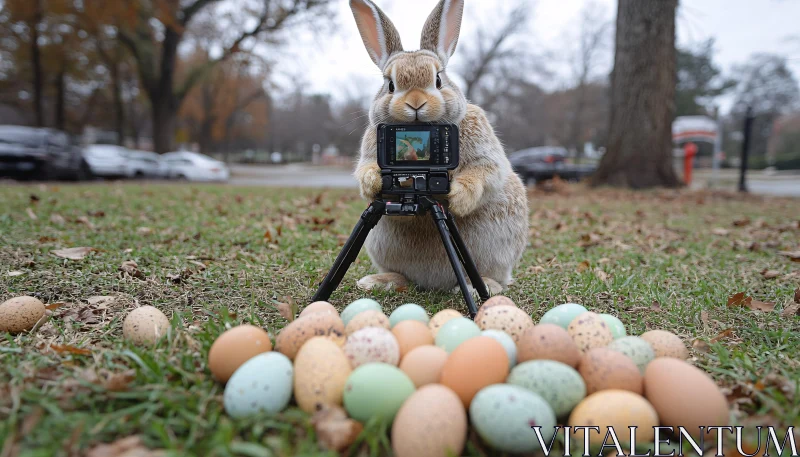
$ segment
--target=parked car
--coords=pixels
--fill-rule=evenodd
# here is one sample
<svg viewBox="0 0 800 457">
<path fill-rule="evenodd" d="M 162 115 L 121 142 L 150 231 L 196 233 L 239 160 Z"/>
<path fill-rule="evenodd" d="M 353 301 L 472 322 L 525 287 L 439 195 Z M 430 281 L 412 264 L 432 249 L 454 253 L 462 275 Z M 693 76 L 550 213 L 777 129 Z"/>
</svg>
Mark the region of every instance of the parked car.
<svg viewBox="0 0 800 457">
<path fill-rule="evenodd" d="M 128 176 L 128 169 L 127 164 L 129 151 L 123 147 L 115 145 L 100 144 L 88 145 L 84 150 L 84 156 L 90 167 L 92 172 L 95 176 L 107 178 L 122 178 Z"/>
<path fill-rule="evenodd" d="M 165 153 L 161 158 L 166 165 L 168 172 L 168 177 L 175 179 L 183 179 L 193 181 L 227 181 L 230 175 L 228 167 L 222 162 L 205 155 L 187 151 Z"/>
<path fill-rule="evenodd" d="M 509 154 L 509 160 L 516 171 L 519 167 L 530 165 L 535 163 L 542 164 L 550 164 L 557 165 L 564 164 L 568 156 L 568 152 L 565 148 L 559 147 L 554 147 L 544 146 L 525 149 Z"/>
<path fill-rule="evenodd" d="M 46 180 L 82 180 L 91 178 L 91 170 L 83 156 L 81 149 L 66 133 L 53 129 L 5 125 L 0 127 L 0 176 L 22 177 Z"/>
<path fill-rule="evenodd" d="M 127 157 L 126 166 L 126 176 L 130 178 L 135 178 L 139 179 L 146 178 L 166 178 L 168 171 L 167 165 L 163 163 L 161 156 L 154 152 L 134 150 L 130 150 L 124 155 Z"/>
</svg>

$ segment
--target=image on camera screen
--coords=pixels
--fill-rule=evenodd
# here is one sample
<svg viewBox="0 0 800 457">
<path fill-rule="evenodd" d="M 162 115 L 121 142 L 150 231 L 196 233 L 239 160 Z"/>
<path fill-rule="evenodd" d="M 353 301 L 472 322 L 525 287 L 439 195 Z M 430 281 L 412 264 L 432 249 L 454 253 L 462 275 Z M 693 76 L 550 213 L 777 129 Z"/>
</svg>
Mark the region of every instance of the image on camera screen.
<svg viewBox="0 0 800 457">
<path fill-rule="evenodd" d="M 429 160 L 430 156 L 430 131 L 415 131 L 401 132 L 396 132 L 395 157 L 395 161 L 422 161 Z"/>
</svg>

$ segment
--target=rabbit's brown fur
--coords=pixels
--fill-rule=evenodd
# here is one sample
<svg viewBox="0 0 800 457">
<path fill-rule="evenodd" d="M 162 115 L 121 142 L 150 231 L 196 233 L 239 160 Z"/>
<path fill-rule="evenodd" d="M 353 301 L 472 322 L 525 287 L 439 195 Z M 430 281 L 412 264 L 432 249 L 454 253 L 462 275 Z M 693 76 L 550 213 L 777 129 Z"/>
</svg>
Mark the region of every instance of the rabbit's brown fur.
<svg viewBox="0 0 800 457">
<path fill-rule="evenodd" d="M 458 124 L 460 132 L 460 164 L 451 174 L 451 191 L 448 197 L 448 208 L 457 219 L 457 224 L 482 276 L 504 287 L 512 280 L 512 271 L 518 262 L 526 245 L 528 230 L 528 209 L 525 189 L 519 178 L 512 170 L 502 146 L 484 112 L 477 106 L 468 104 L 460 90 L 446 77 L 446 63 L 456 46 L 464 0 L 441 0 L 423 28 L 422 51 L 402 52 L 396 30 L 389 20 L 370 0 L 351 0 L 351 6 L 370 55 L 384 74 L 385 82 L 370 108 L 370 123 L 362 139 L 359 161 L 354 174 L 359 183 L 362 197 L 371 200 L 380 193 L 381 178 L 376 156 L 376 130 L 379 123 L 434 122 Z M 425 289 L 449 290 L 456 286 L 456 280 L 437 230 L 429 217 L 384 217 L 365 242 L 368 254 L 381 274 L 370 276 L 359 281 L 359 286 L 371 288 L 397 279 L 385 273 L 397 273 Z M 381 24 L 380 30 L 364 30 L 370 25 Z M 437 88 L 437 74 L 442 82 Z M 390 93 L 390 82 L 395 89 Z"/>
</svg>

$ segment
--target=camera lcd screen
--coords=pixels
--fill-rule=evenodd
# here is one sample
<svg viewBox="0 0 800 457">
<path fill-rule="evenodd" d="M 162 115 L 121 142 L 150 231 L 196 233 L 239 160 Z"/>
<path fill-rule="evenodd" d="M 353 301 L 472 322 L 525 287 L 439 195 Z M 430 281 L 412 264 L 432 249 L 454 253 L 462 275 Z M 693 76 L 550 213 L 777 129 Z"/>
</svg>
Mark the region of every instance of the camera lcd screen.
<svg viewBox="0 0 800 457">
<path fill-rule="evenodd" d="M 430 131 L 397 131 L 395 139 L 395 148 L 394 161 L 399 162 L 406 162 L 429 161 L 431 156 L 431 135 Z"/>
</svg>

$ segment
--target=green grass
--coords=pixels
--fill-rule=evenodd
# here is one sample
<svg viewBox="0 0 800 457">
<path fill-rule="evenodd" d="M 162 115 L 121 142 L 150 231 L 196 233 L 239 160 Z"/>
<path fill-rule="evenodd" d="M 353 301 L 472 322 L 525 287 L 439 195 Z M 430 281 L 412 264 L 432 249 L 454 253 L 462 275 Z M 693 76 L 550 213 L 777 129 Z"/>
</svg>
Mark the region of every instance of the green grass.
<svg viewBox="0 0 800 457">
<path fill-rule="evenodd" d="M 32 294 L 51 304 L 62 303 L 34 335 L 0 335 L 0 419 L 0 455 L 46 456 L 77 455 L 98 444 L 138 434 L 147 446 L 198 456 L 322 455 L 307 416 L 295 409 L 278 416 L 242 421 L 226 418 L 221 404 L 223 387 L 212 381 L 206 366 L 206 354 L 215 337 L 228 325 L 251 322 L 276 333 L 285 323 L 273 305 L 289 298 L 306 305 L 365 205 L 352 192 L 176 185 L 105 184 L 82 186 L 6 186 L 0 189 L 0 299 Z M 800 317 L 782 315 L 800 284 L 800 267 L 776 251 L 799 249 L 798 200 L 730 197 L 712 194 L 595 192 L 572 187 L 565 193 L 531 193 L 531 242 L 516 273 L 516 282 L 506 294 L 536 319 L 553 306 L 570 300 L 619 317 L 632 335 L 656 328 L 674 331 L 691 347 L 695 363 L 707 370 L 729 394 L 737 423 L 786 426 L 800 423 L 800 357 Z M 138 305 L 156 305 L 172 319 L 174 332 L 156 348 L 136 348 L 121 339 L 121 323 L 126 313 Z M 411 291 L 371 293 L 388 311 L 403 303 L 416 302 L 435 312 L 448 307 L 466 311 L 459 295 Z M 369 260 L 363 253 L 330 301 L 339 308 L 366 294 L 355 289 L 355 281 L 371 271 Z M 388 453 L 380 427 L 369 427 L 348 454 L 379 455 Z M 765 313 L 726 306 L 729 295 L 743 291 L 757 300 L 777 303 L 774 311 Z M 98 249 L 82 260 L 65 260 L 50 254 L 55 249 L 80 246 Z M 122 262 L 135 260 L 144 278 L 133 278 L 119 271 Z M 489 451 L 473 436 L 465 453 L 478 456 Z M 51 343 L 89 350 L 89 355 L 55 352 Z M 88 297 L 115 295 L 113 304 L 89 307 Z M 762 270 L 778 270 L 778 278 L 764 279 Z M 746 217 L 752 222 L 738 227 L 733 222 Z M 178 282 L 168 278 L 184 273 Z"/>
</svg>

